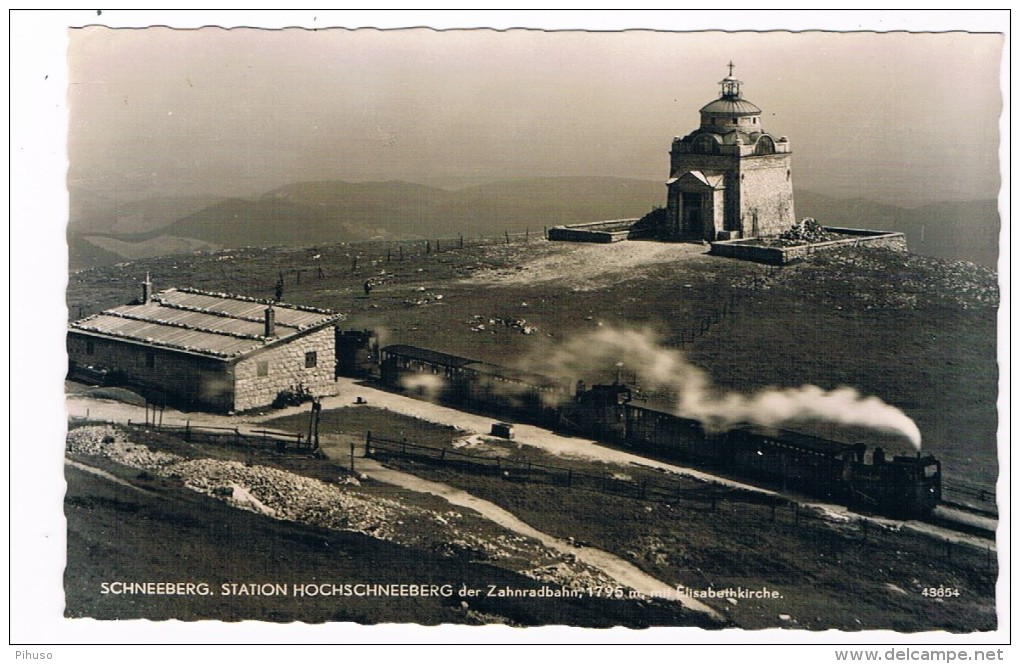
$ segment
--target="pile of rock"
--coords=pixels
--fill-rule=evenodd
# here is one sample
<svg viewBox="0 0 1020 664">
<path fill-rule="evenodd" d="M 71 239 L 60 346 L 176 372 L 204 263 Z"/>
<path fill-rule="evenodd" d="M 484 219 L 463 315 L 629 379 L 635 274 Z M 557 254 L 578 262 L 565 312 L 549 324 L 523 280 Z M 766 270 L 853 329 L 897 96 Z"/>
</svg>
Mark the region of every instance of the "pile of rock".
<svg viewBox="0 0 1020 664">
<path fill-rule="evenodd" d="M 436 512 L 397 501 L 361 493 L 351 485 L 327 483 L 272 467 L 206 458 L 194 459 L 156 450 L 130 441 L 124 431 L 110 426 L 85 426 L 68 432 L 67 453 L 104 458 L 152 474 L 179 480 L 187 487 L 236 507 L 284 520 L 331 529 L 358 532 L 375 538 L 476 560 L 525 560 L 532 564 L 560 559 L 557 564 L 521 572 L 527 576 L 551 583 L 582 589 L 594 583 L 607 586 L 609 578 L 576 561 L 565 561 L 533 539 L 515 535 L 478 532 L 478 524 L 456 511 Z M 416 524 L 415 528 L 405 528 L 404 524 Z"/>
</svg>

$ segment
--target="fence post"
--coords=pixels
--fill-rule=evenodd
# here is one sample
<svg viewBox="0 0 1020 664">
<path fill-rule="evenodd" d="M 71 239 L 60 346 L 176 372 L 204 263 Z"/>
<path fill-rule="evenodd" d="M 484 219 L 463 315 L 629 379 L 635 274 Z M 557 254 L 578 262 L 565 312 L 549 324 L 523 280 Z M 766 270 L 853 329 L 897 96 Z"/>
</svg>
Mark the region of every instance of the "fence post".
<svg viewBox="0 0 1020 664">
<path fill-rule="evenodd" d="M 445 462 L 445 456 L 446 450 L 441 448 L 440 461 L 441 464 Z"/>
<path fill-rule="evenodd" d="M 186 442 L 190 442 L 191 438 L 190 429 L 190 420 L 186 420 L 185 433 L 185 440 Z"/>
<path fill-rule="evenodd" d="M 353 476 L 355 472 L 355 446 L 352 441 L 350 444 L 350 472 Z"/>
<path fill-rule="evenodd" d="M 367 431 L 366 430 L 365 447 L 365 452 L 364 457 L 371 457 L 371 430 Z"/>
<path fill-rule="evenodd" d="M 496 461 L 497 475 L 503 476 L 502 475 L 501 464 L 501 460 L 497 456 Z"/>
</svg>

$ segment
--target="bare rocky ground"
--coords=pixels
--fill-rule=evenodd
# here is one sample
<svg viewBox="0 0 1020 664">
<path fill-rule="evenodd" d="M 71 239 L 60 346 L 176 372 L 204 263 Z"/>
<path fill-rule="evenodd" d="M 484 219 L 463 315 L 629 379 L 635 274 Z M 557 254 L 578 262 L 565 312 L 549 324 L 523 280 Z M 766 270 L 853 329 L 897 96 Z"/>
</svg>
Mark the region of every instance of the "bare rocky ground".
<svg viewBox="0 0 1020 664">
<path fill-rule="evenodd" d="M 110 480 L 138 500 L 139 494 L 151 496 L 163 486 L 179 486 L 234 508 L 319 532 L 354 534 L 399 547 L 376 565 L 366 582 L 393 583 L 393 567 L 405 568 L 424 556 L 439 557 L 446 572 L 445 584 L 469 583 L 460 570 L 464 564 L 499 568 L 500 574 L 470 574 L 473 587 L 485 592 L 489 585 L 522 589 L 544 587 L 577 591 L 569 600 L 532 599 L 532 603 L 567 604 L 564 617 L 553 621 L 589 626 L 618 624 L 636 626 L 655 624 L 720 626 L 726 622 L 705 618 L 672 602 L 624 602 L 591 597 L 591 590 L 620 586 L 618 582 L 599 569 L 526 536 L 501 528 L 471 510 L 456 510 L 443 501 L 424 500 L 414 492 L 400 496 L 377 486 L 363 491 L 358 479 L 339 473 L 333 483 L 250 461 L 204 457 L 196 448 L 162 438 L 145 444 L 124 430 L 107 425 L 75 427 L 68 434 L 69 469 Z M 508 609 L 486 596 L 479 611 L 476 598 L 450 598 L 447 605 L 462 609 L 445 618 L 450 622 L 531 624 L 557 607 L 533 612 L 529 618 L 514 601 Z M 388 604 L 383 612 L 362 600 L 361 611 L 370 623 L 388 619 L 431 624 L 440 621 L 448 609 L 431 615 L 414 601 L 401 611 Z M 67 575 L 69 615 L 95 615 L 89 607 L 100 593 L 70 570 Z M 233 578 L 245 582 L 303 578 L 285 565 L 253 571 L 250 563 L 235 562 Z M 107 580 L 167 580 L 164 576 L 194 578 L 186 566 L 175 566 L 157 574 L 151 570 L 132 577 L 111 576 Z M 69 496 L 67 510 L 77 516 L 105 503 Z M 210 610 L 210 600 L 190 598 L 195 605 L 176 617 L 198 616 Z M 344 571 L 333 579 L 316 570 L 304 578 L 348 584 L 352 576 Z M 136 597 L 112 617 L 158 617 L 137 611 Z M 206 613 L 206 617 L 230 619 L 260 614 L 249 605 L 237 613 Z M 210 547 L 239 547 L 242 556 L 251 543 L 226 539 L 209 543 Z M 287 619 L 313 621 L 317 611 L 294 610 Z M 602 619 L 586 618 L 587 606 L 604 604 Z M 140 471 L 131 481 L 118 478 L 110 469 Z M 336 605 L 355 612 L 358 601 L 336 599 Z M 70 538 L 69 559 L 76 560 L 81 553 Z M 115 548 L 119 542 L 108 538 L 102 545 Z M 84 578 L 94 578 L 98 570 L 90 570 Z M 435 573 L 423 576 L 435 583 Z M 175 452 L 161 450 L 169 443 Z M 308 569 L 311 559 L 298 567 Z M 179 598 L 171 604 L 181 609 Z M 158 543 L 149 540 L 146 550 Z"/>
<path fill-rule="evenodd" d="M 819 385 L 827 389 L 849 384 L 902 408 L 921 427 L 925 446 L 941 457 L 949 475 L 963 467 L 995 486 L 996 315 L 998 292 L 994 273 L 982 268 L 884 252 L 837 253 L 778 270 L 705 256 L 702 247 L 640 243 L 604 247 L 527 243 L 508 245 L 492 243 L 425 253 L 425 247 L 365 244 L 301 249 L 246 249 L 209 255 L 166 257 L 74 274 L 68 289 L 69 314 L 90 313 L 134 297 L 136 281 L 149 269 L 159 287 L 188 286 L 270 297 L 279 273 L 285 275 L 285 300 L 349 312 L 350 326 L 377 328 L 384 343 L 410 343 L 498 363 L 544 353 L 552 343 L 603 325 L 649 326 L 711 374 L 718 386 L 745 391 L 767 386 Z M 474 477 L 438 474 L 434 468 L 404 469 L 463 488 L 502 507 L 549 534 L 586 541 L 629 558 L 648 573 L 671 583 L 744 585 L 765 579 L 784 588 L 787 608 L 744 602 L 718 606 L 745 628 L 768 627 L 974 631 L 995 627 L 994 569 L 982 569 L 982 560 L 941 561 L 937 555 L 909 548 L 847 547 L 842 539 L 798 538 L 761 529 L 761 519 L 648 512 L 636 504 L 560 494 L 548 488 L 494 485 Z M 966 591 L 959 601 L 920 600 L 917 593 L 928 584 L 955 584 Z M 450 505 L 427 501 L 428 509 L 442 514 Z M 366 279 L 375 287 L 367 298 L 361 292 Z M 721 301 L 734 302 L 725 315 L 718 312 Z M 953 445 L 964 436 L 971 448 Z M 276 519 L 233 509 L 275 523 Z"/>
</svg>

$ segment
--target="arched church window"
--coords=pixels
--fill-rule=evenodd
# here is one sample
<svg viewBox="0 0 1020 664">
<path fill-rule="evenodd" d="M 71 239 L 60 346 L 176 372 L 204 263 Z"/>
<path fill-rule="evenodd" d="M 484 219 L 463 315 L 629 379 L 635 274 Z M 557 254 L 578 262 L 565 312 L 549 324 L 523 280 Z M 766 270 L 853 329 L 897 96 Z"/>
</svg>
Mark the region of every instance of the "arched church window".
<svg viewBox="0 0 1020 664">
<path fill-rule="evenodd" d="M 760 138 L 755 147 L 755 155 L 766 155 L 775 154 L 776 150 L 774 141 L 769 136 L 764 136 Z"/>
</svg>

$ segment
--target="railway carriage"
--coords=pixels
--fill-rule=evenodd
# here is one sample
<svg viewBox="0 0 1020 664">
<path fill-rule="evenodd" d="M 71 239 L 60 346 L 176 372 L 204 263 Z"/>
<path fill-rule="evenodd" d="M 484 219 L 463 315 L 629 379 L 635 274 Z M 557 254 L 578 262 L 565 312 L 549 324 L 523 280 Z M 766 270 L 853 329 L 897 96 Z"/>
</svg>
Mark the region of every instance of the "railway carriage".
<svg viewBox="0 0 1020 664">
<path fill-rule="evenodd" d="M 556 426 L 568 431 L 714 468 L 785 490 L 792 490 L 901 518 L 929 515 L 941 499 L 942 475 L 940 462 L 930 455 L 886 457 L 882 449 L 831 440 L 784 429 L 746 424 L 715 433 L 698 420 L 687 418 L 637 402 L 630 388 L 619 382 L 587 386 L 579 381 L 572 393 L 562 385 L 545 376 L 411 346 L 397 345 L 381 349 L 381 380 L 388 384 L 456 405 L 462 405 Z M 438 381 L 420 380 L 423 375 L 437 377 Z M 431 388 L 414 387 L 428 383 Z"/>
</svg>

